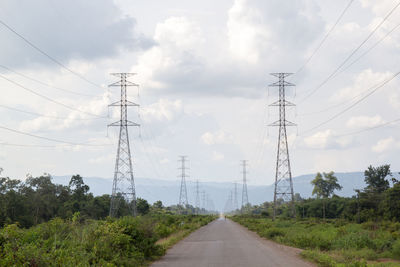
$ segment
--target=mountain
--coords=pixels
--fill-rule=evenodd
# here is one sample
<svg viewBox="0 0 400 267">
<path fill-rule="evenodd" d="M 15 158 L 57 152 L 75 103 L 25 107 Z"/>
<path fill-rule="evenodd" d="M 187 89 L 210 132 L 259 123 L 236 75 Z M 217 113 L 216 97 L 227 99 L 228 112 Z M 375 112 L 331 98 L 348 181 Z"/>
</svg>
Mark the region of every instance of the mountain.
<svg viewBox="0 0 400 267">
<path fill-rule="evenodd" d="M 172 205 L 177 203 L 179 198 L 180 182 L 179 180 L 170 181 L 144 178 L 135 178 L 135 183 L 137 196 L 145 199 L 152 203 L 160 199 L 166 205 Z M 231 191 L 234 189 L 233 183 L 221 182 L 203 182 L 199 183 L 200 191 L 205 191 L 214 202 L 216 209 L 221 210 L 223 209 Z M 355 194 L 354 189 L 361 189 L 365 187 L 364 176 L 363 172 L 350 172 L 348 173 L 335 173 L 339 183 L 344 188 L 340 191 L 336 191 L 336 195 L 349 197 Z M 252 185 L 248 185 L 248 191 L 249 201 L 253 204 L 260 204 L 266 201 L 273 201 L 274 184 L 266 186 Z M 112 183 L 112 179 L 93 177 L 84 177 L 84 182 L 90 187 L 90 191 L 95 195 L 111 194 Z M 299 193 L 304 198 L 312 197 L 312 186 L 310 183 L 314 178 L 316 174 L 298 176 L 293 178 L 293 184 L 295 193 Z M 195 205 L 195 182 L 187 181 L 188 200 L 190 204 Z M 54 182 L 59 184 L 68 185 L 71 176 L 57 176 L 52 178 Z M 241 205 L 241 199 L 242 185 L 238 183 L 238 204 Z"/>
</svg>

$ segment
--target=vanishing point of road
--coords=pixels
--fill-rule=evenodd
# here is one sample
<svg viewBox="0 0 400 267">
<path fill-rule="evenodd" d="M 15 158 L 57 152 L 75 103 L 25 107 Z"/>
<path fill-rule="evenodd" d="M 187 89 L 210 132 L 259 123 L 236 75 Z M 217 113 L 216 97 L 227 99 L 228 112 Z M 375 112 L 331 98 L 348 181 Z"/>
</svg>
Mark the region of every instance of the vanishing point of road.
<svg viewBox="0 0 400 267">
<path fill-rule="evenodd" d="M 236 223 L 229 220 L 225 220 L 220 218 L 201 228 L 193 233 L 170 249 L 164 257 L 150 266 L 155 267 L 237 267 L 241 266 L 250 267 L 276 267 L 280 266 L 289 267 L 293 266 L 298 267 L 303 267 L 316 266 L 305 261 L 299 256 L 300 250 L 295 248 L 284 246 L 261 238 L 256 234 L 250 231 Z"/>
</svg>

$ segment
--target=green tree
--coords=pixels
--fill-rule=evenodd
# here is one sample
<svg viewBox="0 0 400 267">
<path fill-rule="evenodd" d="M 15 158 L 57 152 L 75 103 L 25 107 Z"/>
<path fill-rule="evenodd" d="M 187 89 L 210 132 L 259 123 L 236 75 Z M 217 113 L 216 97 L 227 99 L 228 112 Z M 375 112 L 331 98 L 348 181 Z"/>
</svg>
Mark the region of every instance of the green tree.
<svg viewBox="0 0 400 267">
<path fill-rule="evenodd" d="M 323 206 L 323 217 L 325 220 L 326 214 L 326 199 L 330 197 L 336 189 L 337 190 L 341 190 L 342 188 L 343 187 L 338 184 L 337 177 L 335 176 L 333 171 L 332 171 L 328 173 L 323 173 L 323 176 L 318 172 L 315 178 L 311 183 L 314 187 L 312 193 L 312 194 L 317 196 L 318 198 L 322 198 Z"/>
<path fill-rule="evenodd" d="M 147 201 L 147 200 L 141 198 L 137 198 L 136 204 L 137 206 L 137 211 L 140 215 L 144 215 L 148 213 L 150 209 L 150 206 L 148 202 Z"/>
<path fill-rule="evenodd" d="M 381 193 L 388 189 L 389 187 L 389 181 L 385 180 L 387 176 L 391 176 L 392 174 L 390 170 L 390 164 L 380 166 L 376 167 L 372 167 L 372 165 L 369 166 L 367 170 L 366 169 L 364 173 L 365 179 L 366 184 L 367 182 L 367 186 L 364 191 L 367 191 L 375 193 Z"/>
<path fill-rule="evenodd" d="M 156 209 L 162 209 L 163 208 L 163 204 L 161 200 L 157 200 L 159 201 L 154 202 L 153 207 Z"/>
</svg>

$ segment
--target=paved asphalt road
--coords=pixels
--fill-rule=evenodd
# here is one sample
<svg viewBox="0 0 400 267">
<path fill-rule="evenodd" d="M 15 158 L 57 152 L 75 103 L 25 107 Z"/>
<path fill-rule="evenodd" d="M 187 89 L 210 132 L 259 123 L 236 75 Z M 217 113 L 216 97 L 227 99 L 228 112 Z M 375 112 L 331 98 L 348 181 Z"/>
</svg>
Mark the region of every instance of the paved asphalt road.
<svg viewBox="0 0 400 267">
<path fill-rule="evenodd" d="M 193 233 L 170 249 L 164 257 L 159 261 L 152 264 L 153 267 L 230 267 L 238 266 L 253 267 L 261 267 L 269 266 L 273 267 L 280 266 L 289 267 L 293 266 L 298 267 L 315 266 L 301 259 L 299 255 L 300 250 L 293 248 L 284 246 L 261 238 L 257 235 L 236 223 L 229 220 L 219 219 L 203 227 Z"/>
</svg>

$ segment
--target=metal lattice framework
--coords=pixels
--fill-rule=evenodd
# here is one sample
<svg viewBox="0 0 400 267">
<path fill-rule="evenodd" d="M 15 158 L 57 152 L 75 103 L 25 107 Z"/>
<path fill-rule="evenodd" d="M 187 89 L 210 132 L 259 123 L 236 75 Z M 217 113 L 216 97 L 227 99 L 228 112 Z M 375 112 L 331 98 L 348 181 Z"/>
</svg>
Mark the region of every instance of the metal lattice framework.
<svg viewBox="0 0 400 267">
<path fill-rule="evenodd" d="M 196 184 L 196 188 L 195 192 L 196 190 L 195 204 L 196 214 L 199 214 L 200 206 L 200 195 L 199 186 L 199 182 L 197 179 Z"/>
<path fill-rule="evenodd" d="M 181 180 L 180 192 L 179 201 L 179 205 L 183 207 L 186 207 L 188 204 L 187 190 L 186 183 L 186 179 L 188 176 L 186 172 L 187 168 L 188 169 L 186 165 L 187 160 L 187 156 L 180 156 L 179 159 L 180 157 L 181 167 L 179 168 L 181 171 L 181 176 L 180 174 Z"/>
<path fill-rule="evenodd" d="M 128 130 L 128 126 L 139 126 L 139 124 L 132 122 L 128 120 L 127 109 L 128 106 L 134 106 L 138 107 L 139 105 L 127 100 L 127 87 L 132 86 L 138 86 L 138 85 L 127 80 L 128 77 L 135 75 L 134 73 L 112 73 L 111 75 L 118 77 L 120 80 L 108 86 L 111 87 L 120 87 L 121 91 L 121 100 L 111 104 L 108 106 L 116 107 L 120 107 L 120 120 L 107 126 L 111 126 L 120 127 L 119 138 L 116 160 L 112 191 L 110 207 L 110 217 L 117 217 L 120 204 L 123 199 L 129 204 L 132 216 L 136 216 L 136 196 L 134 179 L 131 155 Z"/>
<path fill-rule="evenodd" d="M 233 204 L 233 208 L 235 211 L 238 210 L 238 197 L 237 182 L 234 182 L 234 193 Z"/>
<path fill-rule="evenodd" d="M 247 162 L 246 160 L 242 160 L 242 170 L 243 180 L 242 197 L 242 203 L 241 208 L 242 210 L 247 206 L 248 202 L 248 198 L 247 183 L 247 179 L 246 174 L 247 176 L 247 171 L 246 166 L 247 168 Z"/>
<path fill-rule="evenodd" d="M 290 202 L 292 215 L 293 216 L 295 215 L 294 202 L 294 195 L 292 178 L 289 155 L 286 126 L 295 126 L 295 124 L 286 120 L 286 106 L 296 106 L 285 99 L 285 88 L 288 86 L 294 86 L 294 84 L 285 81 L 285 78 L 292 73 L 272 73 L 272 75 L 278 78 L 278 81 L 270 85 L 271 86 L 279 88 L 279 100 L 271 104 L 270 106 L 279 106 L 279 120 L 269 125 L 272 126 L 279 126 L 278 146 L 277 153 L 276 172 L 274 188 L 274 219 L 276 216 L 278 200 L 282 200 L 286 202 Z"/>
</svg>

